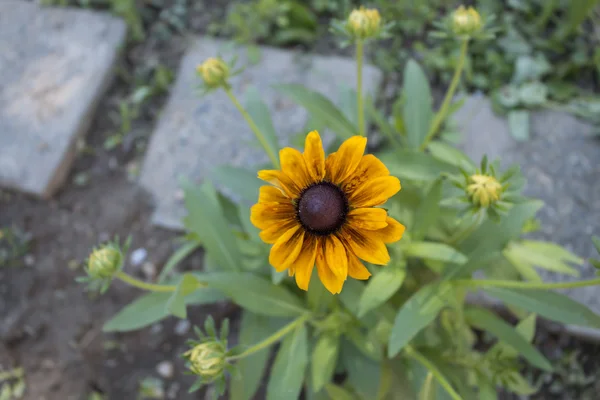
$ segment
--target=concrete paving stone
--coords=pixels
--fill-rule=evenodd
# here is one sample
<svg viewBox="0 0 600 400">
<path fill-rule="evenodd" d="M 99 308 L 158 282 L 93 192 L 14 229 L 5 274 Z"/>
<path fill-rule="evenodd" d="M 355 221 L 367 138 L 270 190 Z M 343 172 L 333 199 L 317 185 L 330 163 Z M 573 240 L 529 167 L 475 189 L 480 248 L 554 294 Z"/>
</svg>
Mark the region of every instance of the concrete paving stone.
<svg viewBox="0 0 600 400">
<path fill-rule="evenodd" d="M 488 100 L 480 96 L 474 96 L 466 101 L 466 109 L 457 114 L 467 133 L 460 147 L 475 160 L 479 160 L 484 153 L 500 159 L 503 166 L 518 164 L 527 180 L 524 195 L 544 200 L 545 206 L 536 214 L 541 224 L 541 230 L 531 235 L 535 239 L 556 242 L 583 258 L 598 257 L 591 239 L 592 234 L 600 236 L 600 137 L 594 136 L 593 126 L 566 113 L 549 111 L 533 111 L 531 119 L 531 141 L 519 143 L 510 138 L 508 125 L 504 119 L 493 114 Z M 600 287 L 585 287 L 566 291 L 572 298 L 585 304 L 600 315 Z M 540 270 L 541 275 L 548 281 L 557 282 L 572 280 L 572 277 Z M 571 331 L 600 339 L 600 330 L 569 327 Z M 580 268 L 581 279 L 592 278 L 596 270 L 587 262 Z M 467 113 L 477 107 L 476 113 Z"/>
<path fill-rule="evenodd" d="M 153 134 L 139 180 L 153 197 L 156 208 L 153 220 L 156 225 L 176 230 L 182 229 L 182 219 L 186 214 L 180 190 L 180 178 L 186 178 L 199 183 L 208 175 L 213 167 L 224 163 L 255 169 L 257 165 L 268 161 L 264 151 L 249 143 L 255 139 L 244 120 L 223 91 L 219 90 L 200 98 L 195 88 L 200 84 L 194 68 L 207 58 L 217 55 L 224 48 L 225 42 L 200 37 L 194 43 L 183 59 L 169 99 Z M 282 146 L 290 145 L 290 138 L 302 131 L 309 116 L 305 110 L 270 86 L 280 83 L 299 83 L 319 92 L 338 104 L 340 86 L 355 88 L 356 68 L 353 59 L 330 56 L 312 56 L 292 51 L 262 47 L 261 52 L 261 61 L 255 65 L 249 64 L 245 49 L 237 51 L 239 65 L 248 65 L 244 72 L 231 80 L 234 93 L 243 104 L 245 93 L 251 85 L 257 88 L 263 100 L 270 109 L 274 125 Z M 363 85 L 366 92 L 374 94 L 381 82 L 382 73 L 374 67 L 367 65 L 364 69 Z"/>
<path fill-rule="evenodd" d="M 75 143 L 86 131 L 94 114 L 98 101 L 109 84 L 117 57 L 126 37 L 126 26 L 121 20 L 104 13 L 63 8 L 41 7 L 33 3 L 17 0 L 1 0 L 0 5 L 0 102 L 0 187 L 7 187 L 46 198 L 52 196 L 65 180 L 75 155 Z"/>
</svg>

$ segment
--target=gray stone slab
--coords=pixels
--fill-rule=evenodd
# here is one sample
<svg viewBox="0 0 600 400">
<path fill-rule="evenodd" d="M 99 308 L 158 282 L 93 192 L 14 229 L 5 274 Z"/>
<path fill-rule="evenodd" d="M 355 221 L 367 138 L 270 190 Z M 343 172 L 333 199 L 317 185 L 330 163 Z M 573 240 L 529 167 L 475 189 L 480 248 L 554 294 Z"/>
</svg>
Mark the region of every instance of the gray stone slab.
<svg viewBox="0 0 600 400">
<path fill-rule="evenodd" d="M 46 198 L 51 196 L 65 180 L 74 157 L 74 144 L 87 130 L 99 99 L 108 85 L 119 50 L 125 41 L 126 27 L 122 21 L 107 14 L 73 9 L 41 7 L 33 3 L 18 0 L 1 0 L 0 5 L 0 107 L 0 186 L 12 188 Z"/>
<path fill-rule="evenodd" d="M 196 182 L 202 181 L 214 166 L 225 163 L 252 168 L 268 160 L 263 151 L 248 144 L 255 137 L 224 92 L 220 90 L 202 98 L 198 97 L 196 90 L 199 81 L 195 74 L 195 67 L 207 58 L 216 55 L 225 43 L 203 38 L 195 41 L 183 60 L 169 100 L 162 114 L 152 138 L 141 173 L 140 182 L 153 196 L 156 208 L 152 221 L 159 226 L 177 230 L 182 228 L 181 220 L 186 215 L 179 187 L 180 178 L 184 177 Z M 337 103 L 341 85 L 354 88 L 356 80 L 356 67 L 352 59 L 336 57 L 312 56 L 295 52 L 264 47 L 261 51 L 262 57 L 258 65 L 251 65 L 241 74 L 231 80 L 234 92 L 242 104 L 247 89 L 251 85 L 257 88 L 272 114 L 274 125 L 283 145 L 290 145 L 290 138 L 303 130 L 307 117 L 306 111 L 270 86 L 279 83 L 300 83 L 327 96 Z M 364 69 L 364 89 L 369 93 L 375 93 L 383 77 L 379 70 L 367 65 Z M 244 50 L 238 50 L 239 65 L 247 65 L 247 57 Z"/>
<path fill-rule="evenodd" d="M 590 239 L 592 235 L 600 235 L 600 138 L 594 136 L 592 126 L 566 113 L 546 111 L 533 112 L 531 119 L 531 140 L 523 143 L 512 142 L 506 121 L 492 114 L 488 99 L 476 96 L 466 102 L 467 106 L 481 105 L 475 118 L 466 119 L 468 114 L 463 111 L 457 114 L 457 118 L 463 118 L 462 125 L 467 133 L 460 147 L 477 161 L 485 153 L 499 159 L 504 166 L 517 163 L 528 180 L 523 194 L 544 200 L 545 206 L 536 214 L 541 223 L 541 230 L 531 235 L 535 239 L 552 241 L 560 244 L 585 259 L 598 256 Z M 564 291 L 574 299 L 587 305 L 600 315 L 600 287 L 588 287 Z M 572 332 L 600 340 L 600 330 L 569 327 Z M 556 282 L 572 280 L 573 278 L 559 274 L 539 271 L 546 280 Z M 592 278 L 596 270 L 587 262 L 580 268 L 581 278 Z M 477 143 L 466 143 L 470 140 L 477 141 L 477 131 L 481 137 Z"/>
</svg>

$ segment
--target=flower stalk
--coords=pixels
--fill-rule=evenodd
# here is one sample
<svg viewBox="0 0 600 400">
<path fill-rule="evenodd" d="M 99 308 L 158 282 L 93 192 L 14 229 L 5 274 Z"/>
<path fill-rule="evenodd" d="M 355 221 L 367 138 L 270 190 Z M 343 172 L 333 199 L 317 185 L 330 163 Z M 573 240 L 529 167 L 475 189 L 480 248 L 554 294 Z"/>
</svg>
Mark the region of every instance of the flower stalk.
<svg viewBox="0 0 600 400">
<path fill-rule="evenodd" d="M 158 292 L 174 292 L 178 286 L 174 285 L 167 285 L 155 284 L 144 282 L 122 271 L 117 271 L 114 276 L 124 282 L 134 287 L 145 290 L 149 291 Z"/>
<path fill-rule="evenodd" d="M 242 359 L 257 352 L 266 348 L 277 342 L 299 326 L 305 323 L 309 318 L 311 314 L 304 314 L 293 321 L 262 341 L 252 346 L 243 352 L 241 353 L 227 358 L 228 362 L 237 360 Z"/>
<path fill-rule="evenodd" d="M 246 121 L 267 154 L 271 162 L 276 169 L 280 169 L 280 166 L 278 158 L 271 148 L 270 148 L 264 135 L 260 130 L 254 121 L 248 113 L 237 99 L 229 87 L 223 87 L 223 89 L 232 102 L 241 114 Z"/>
<path fill-rule="evenodd" d="M 441 106 L 433 121 L 427 134 L 420 148 L 421 151 L 427 148 L 429 143 L 438 131 L 441 125 L 447 116 L 450 106 L 461 77 L 464 67 L 467 54 L 469 40 L 466 38 L 462 40 L 459 59 L 451 82 Z"/>
<path fill-rule="evenodd" d="M 600 278 L 579 281 L 550 283 L 536 282 L 511 281 L 505 280 L 457 280 L 452 282 L 455 284 L 464 287 L 480 288 L 485 287 L 510 288 L 515 289 L 541 290 L 564 289 L 576 288 L 583 287 L 600 285 Z"/>
</svg>

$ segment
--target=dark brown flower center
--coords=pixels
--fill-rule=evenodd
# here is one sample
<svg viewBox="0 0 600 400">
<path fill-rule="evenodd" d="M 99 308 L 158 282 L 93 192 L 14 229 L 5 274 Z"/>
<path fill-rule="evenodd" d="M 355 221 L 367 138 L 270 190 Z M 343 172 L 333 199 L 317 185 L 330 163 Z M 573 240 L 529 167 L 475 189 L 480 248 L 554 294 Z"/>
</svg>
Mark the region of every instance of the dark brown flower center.
<svg viewBox="0 0 600 400">
<path fill-rule="evenodd" d="M 344 222 L 348 211 L 347 199 L 341 189 L 335 185 L 327 182 L 321 182 L 306 189 L 302 194 L 298 202 L 297 207 L 298 217 L 303 226 L 312 233 L 318 235 L 327 235 L 339 229 Z"/>
</svg>

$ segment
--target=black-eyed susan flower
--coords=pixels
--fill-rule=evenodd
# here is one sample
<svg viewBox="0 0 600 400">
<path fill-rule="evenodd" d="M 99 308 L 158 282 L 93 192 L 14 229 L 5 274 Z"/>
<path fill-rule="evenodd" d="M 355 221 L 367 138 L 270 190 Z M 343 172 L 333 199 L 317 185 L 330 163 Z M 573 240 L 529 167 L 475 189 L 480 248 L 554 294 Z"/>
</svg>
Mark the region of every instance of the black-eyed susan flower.
<svg viewBox="0 0 600 400">
<path fill-rule="evenodd" d="M 264 170 L 259 172 L 259 178 L 272 184 L 261 187 L 258 203 L 251 208 L 251 222 L 261 230 L 260 236 L 265 243 L 273 244 L 269 258 L 270 264 L 278 271 L 288 270 L 290 276 L 295 276 L 298 287 L 307 291 L 314 264 L 322 282 L 331 293 L 340 293 L 344 282 L 349 277 L 363 280 L 371 276 L 361 260 L 378 265 L 386 265 L 390 259 L 386 244 L 400 240 L 406 227 L 387 215 L 386 209 L 378 208 L 401 189 L 400 182 L 396 177 L 391 176 L 384 164 L 373 155 L 364 155 L 367 139 L 360 136 L 355 136 L 345 141 L 336 152 L 326 158 L 318 131 L 308 133 L 303 154 L 292 148 L 285 148 L 280 151 L 281 170 Z"/>
</svg>

